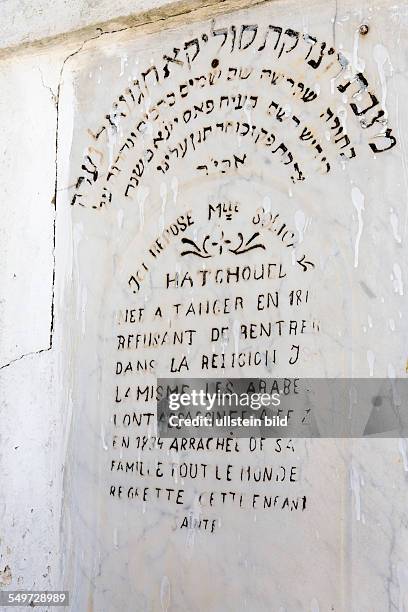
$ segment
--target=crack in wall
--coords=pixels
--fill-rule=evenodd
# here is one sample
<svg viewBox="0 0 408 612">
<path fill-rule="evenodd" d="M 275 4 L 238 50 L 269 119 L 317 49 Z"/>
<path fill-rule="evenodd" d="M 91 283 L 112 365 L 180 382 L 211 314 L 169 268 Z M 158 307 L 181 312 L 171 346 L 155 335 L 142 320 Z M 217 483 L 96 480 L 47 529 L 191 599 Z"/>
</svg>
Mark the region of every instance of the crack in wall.
<svg viewBox="0 0 408 612">
<path fill-rule="evenodd" d="M 40 73 L 41 80 L 43 87 L 49 91 L 51 95 L 51 99 L 56 107 L 57 101 L 56 95 L 53 91 L 51 87 L 45 84 L 43 74 L 41 69 L 38 65 L 38 69 Z"/>
<path fill-rule="evenodd" d="M 55 291 L 56 269 L 56 206 L 57 194 L 58 172 L 58 146 L 59 124 L 59 113 L 60 93 L 64 68 L 67 61 L 82 50 L 85 44 L 91 40 L 98 38 L 101 34 L 98 35 L 84 41 L 77 50 L 71 53 L 63 60 L 60 71 L 58 85 L 56 95 L 53 91 L 51 87 L 45 84 L 42 72 L 40 68 L 39 69 L 42 85 L 51 92 L 51 98 L 55 106 L 56 114 L 55 139 L 55 168 L 54 191 L 51 202 L 54 210 L 52 248 L 52 259 L 53 263 L 52 268 L 51 310 L 51 314 L 49 338 L 49 343 L 47 347 L 24 353 L 19 356 L 0 366 L 0 370 L 7 368 L 24 358 L 50 351 L 53 347 L 54 322 L 55 316 Z"/>
<path fill-rule="evenodd" d="M 49 347 L 32 351 L 22 354 L 22 355 L 11 360 L 7 363 L 1 366 L 0 365 L 0 370 L 2 370 L 9 367 L 15 363 L 27 357 L 40 354 L 48 351 L 52 348 L 50 345 Z"/>
</svg>

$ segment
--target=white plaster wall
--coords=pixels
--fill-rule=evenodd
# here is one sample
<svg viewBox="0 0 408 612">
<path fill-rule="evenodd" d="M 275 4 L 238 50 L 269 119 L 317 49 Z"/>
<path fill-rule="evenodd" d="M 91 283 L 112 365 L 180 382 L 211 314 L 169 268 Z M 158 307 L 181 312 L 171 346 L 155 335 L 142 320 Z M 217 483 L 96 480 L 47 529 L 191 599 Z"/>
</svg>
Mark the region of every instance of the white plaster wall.
<svg viewBox="0 0 408 612">
<path fill-rule="evenodd" d="M 56 111 L 55 97 L 61 64 L 66 50 L 62 49 L 50 55 L 29 54 L 17 57 L 12 55 L 0 63 L 1 100 L 1 133 L 2 153 L 0 161 L 1 203 L 0 278 L 0 510 L 0 586 L 12 588 L 49 588 L 55 582 L 59 556 L 58 526 L 61 491 L 61 414 L 55 401 L 56 377 L 55 363 L 56 351 L 51 349 L 54 258 L 54 233 L 55 149 Z"/>
<path fill-rule="evenodd" d="M 58 588 L 60 583 L 60 557 L 64 544 L 60 539 L 60 519 L 66 427 L 69 416 L 58 402 L 60 366 L 65 350 L 52 336 L 53 302 L 54 240 L 57 112 L 56 101 L 64 60 L 80 46 L 68 38 L 41 50 L 27 46 L 23 54 L 18 47 L 0 60 L 0 183 L 1 187 L 0 256 L 0 587 L 29 589 Z M 165 0 L 148 0 L 141 2 L 80 0 L 54 3 L 7 0 L 0 4 L 1 29 L 1 47 L 8 47 L 104 22 L 132 13 L 171 4 Z M 384 590 L 389 583 L 396 610 L 400 600 L 404 606 L 407 596 L 404 570 L 392 559 L 384 576 Z M 370 478 L 369 467 L 374 454 L 367 449 L 371 442 L 365 442 L 358 467 L 367 482 Z M 390 464 L 401 463 L 406 455 L 395 440 L 389 443 Z M 370 580 L 370 568 L 361 552 L 362 565 Z M 337 6 L 339 23 L 341 19 L 341 2 L 333 4 L 333 14 Z M 363 596 L 356 591 L 356 598 L 364 605 Z M 377 442 L 378 456 L 382 455 L 381 445 Z M 384 550 L 384 557 L 391 556 L 392 551 Z M 402 587 L 398 590 L 396 584 L 400 578 Z M 388 565 L 385 557 L 381 571 Z M 395 493 L 390 482 L 390 496 Z M 373 526 L 377 517 L 373 509 Z M 376 537 L 373 528 L 370 536 Z"/>
</svg>

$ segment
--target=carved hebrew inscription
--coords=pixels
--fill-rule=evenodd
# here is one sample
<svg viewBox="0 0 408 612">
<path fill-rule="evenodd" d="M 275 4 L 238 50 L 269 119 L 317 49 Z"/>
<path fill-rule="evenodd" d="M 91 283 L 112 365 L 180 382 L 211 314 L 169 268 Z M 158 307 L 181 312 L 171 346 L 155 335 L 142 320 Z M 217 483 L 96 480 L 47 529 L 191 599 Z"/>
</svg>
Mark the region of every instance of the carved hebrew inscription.
<svg viewBox="0 0 408 612">
<path fill-rule="evenodd" d="M 282 171 L 291 183 L 307 181 L 316 171 L 327 175 L 336 164 L 347 163 L 367 149 L 374 155 L 394 148 L 396 140 L 380 102 L 363 73 L 354 74 L 346 57 L 327 43 L 289 28 L 254 23 L 233 25 L 223 28 L 211 27 L 163 54 L 154 64 L 141 68 L 137 77 L 130 79 L 129 86 L 117 95 L 99 123 L 88 127 L 89 143 L 75 181 L 71 204 L 98 209 L 109 205 L 114 197 L 134 200 L 146 180 L 158 180 L 172 171 L 209 176 L 232 173 L 250 174 L 252 162 L 259 156 L 283 167 Z M 322 101 L 322 88 L 329 88 L 334 95 L 331 108 Z M 231 142 L 230 155 L 218 156 L 219 143 Z"/>
</svg>

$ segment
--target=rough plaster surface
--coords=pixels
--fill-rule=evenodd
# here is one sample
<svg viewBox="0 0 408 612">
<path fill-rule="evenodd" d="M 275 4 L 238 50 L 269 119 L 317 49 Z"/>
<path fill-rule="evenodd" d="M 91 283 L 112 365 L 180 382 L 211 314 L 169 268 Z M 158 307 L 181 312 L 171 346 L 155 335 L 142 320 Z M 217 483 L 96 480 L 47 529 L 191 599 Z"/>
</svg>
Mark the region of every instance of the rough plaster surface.
<svg viewBox="0 0 408 612">
<path fill-rule="evenodd" d="M 171 2 L 163 0 L 134 0 L 130 3 L 125 0 L 114 1 L 76 0 L 72 2 L 65 0 L 60 0 L 54 4 L 47 1 L 29 2 L 22 0 L 4 0 L 0 6 L 0 15 L 3 26 L 2 28 L 1 47 L 7 47 L 43 39 L 108 21 L 119 17 L 123 17 L 162 7 Z"/>
</svg>

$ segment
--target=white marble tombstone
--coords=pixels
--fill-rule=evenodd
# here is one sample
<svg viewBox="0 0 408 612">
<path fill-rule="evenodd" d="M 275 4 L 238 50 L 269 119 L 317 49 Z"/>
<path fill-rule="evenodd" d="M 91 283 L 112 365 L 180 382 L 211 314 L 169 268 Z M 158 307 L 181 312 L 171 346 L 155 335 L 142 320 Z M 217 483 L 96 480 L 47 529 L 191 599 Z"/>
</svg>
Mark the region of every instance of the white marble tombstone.
<svg viewBox="0 0 408 612">
<path fill-rule="evenodd" d="M 168 376 L 211 377 L 405 377 L 408 334 L 405 309 L 406 129 L 403 107 L 407 92 L 403 41 L 406 34 L 406 11 L 383 1 L 366 10 L 354 9 L 352 2 L 342 2 L 337 17 L 327 2 L 300 3 L 288 0 L 202 18 L 186 25 L 183 20 L 99 37 L 70 59 L 65 68 L 59 115 L 57 250 L 58 312 L 62 318 L 61 395 L 69 414 L 63 528 L 66 545 L 64 572 L 73 610 L 102 612 L 133 611 L 379 612 L 408 609 L 407 538 L 404 523 L 406 457 L 404 444 L 389 440 L 237 440 L 180 446 L 180 440 L 157 439 L 154 419 L 156 378 Z M 263 483 L 242 477 L 241 467 L 254 471 L 265 466 L 287 476 Z M 272 335 L 261 332 L 271 322 Z"/>
</svg>

